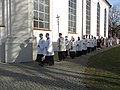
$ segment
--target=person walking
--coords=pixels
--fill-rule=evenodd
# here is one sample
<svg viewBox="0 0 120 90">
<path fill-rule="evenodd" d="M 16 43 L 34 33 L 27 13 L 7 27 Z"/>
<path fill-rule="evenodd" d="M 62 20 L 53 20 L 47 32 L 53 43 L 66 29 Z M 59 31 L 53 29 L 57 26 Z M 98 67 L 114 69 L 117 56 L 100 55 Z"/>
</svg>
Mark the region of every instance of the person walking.
<svg viewBox="0 0 120 90">
<path fill-rule="evenodd" d="M 97 46 L 97 40 L 95 36 L 94 38 L 94 50 L 96 50 Z"/>
<path fill-rule="evenodd" d="M 71 37 L 70 46 L 70 56 L 73 60 L 75 58 L 76 54 L 76 43 L 74 37 Z"/>
<path fill-rule="evenodd" d="M 97 48 L 101 48 L 101 42 L 100 35 L 97 40 Z"/>
<path fill-rule="evenodd" d="M 49 33 L 46 33 L 46 38 L 45 45 L 45 49 L 44 54 L 45 60 L 48 64 L 50 66 L 54 65 L 54 56 L 53 43 L 49 36 Z"/>
<path fill-rule="evenodd" d="M 78 58 L 81 54 L 82 49 L 81 48 L 81 41 L 79 36 L 78 39 L 76 42 L 76 55 Z"/>
<path fill-rule="evenodd" d="M 87 54 L 87 37 L 86 39 L 84 35 L 82 38 L 82 54 L 85 54 L 83 55 Z"/>
<path fill-rule="evenodd" d="M 91 48 L 93 52 L 94 50 L 94 45 L 95 41 L 93 35 L 91 37 Z"/>
<path fill-rule="evenodd" d="M 65 53 L 65 57 L 69 56 L 69 49 L 70 41 L 68 40 L 68 36 L 65 36 L 65 47 L 66 49 Z"/>
<path fill-rule="evenodd" d="M 44 65 L 44 60 L 43 62 L 42 57 L 44 56 L 43 53 L 44 55 L 45 44 L 45 40 L 43 38 L 43 34 L 41 32 L 39 35 L 40 38 L 38 44 L 38 48 L 36 61 L 40 63 L 38 64 L 42 66 Z"/>
<path fill-rule="evenodd" d="M 65 59 L 65 50 L 66 52 L 65 45 L 65 41 L 63 37 L 62 38 L 62 33 L 59 33 L 59 37 L 57 41 L 58 53 L 58 57 L 60 62 L 61 61 Z"/>
<path fill-rule="evenodd" d="M 91 41 L 90 34 L 87 39 L 87 52 L 90 53 L 91 51 Z"/>
</svg>

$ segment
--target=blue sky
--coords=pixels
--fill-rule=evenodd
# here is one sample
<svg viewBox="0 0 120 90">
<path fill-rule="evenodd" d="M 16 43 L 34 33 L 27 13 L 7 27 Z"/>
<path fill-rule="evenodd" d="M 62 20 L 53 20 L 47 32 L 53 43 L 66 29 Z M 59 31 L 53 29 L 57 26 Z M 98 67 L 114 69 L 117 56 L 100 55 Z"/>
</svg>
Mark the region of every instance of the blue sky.
<svg viewBox="0 0 120 90">
<path fill-rule="evenodd" d="M 109 1 L 111 5 L 118 4 L 119 3 L 120 5 L 120 0 L 107 0 Z"/>
</svg>

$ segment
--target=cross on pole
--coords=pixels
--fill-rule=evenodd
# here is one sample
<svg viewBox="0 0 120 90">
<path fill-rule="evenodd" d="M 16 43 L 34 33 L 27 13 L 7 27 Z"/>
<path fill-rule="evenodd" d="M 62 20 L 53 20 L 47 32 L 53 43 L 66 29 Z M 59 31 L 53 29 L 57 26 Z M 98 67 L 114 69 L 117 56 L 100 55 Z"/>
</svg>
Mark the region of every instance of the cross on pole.
<svg viewBox="0 0 120 90">
<path fill-rule="evenodd" d="M 58 35 L 59 33 L 59 20 L 60 16 L 58 14 L 56 18 L 57 18 L 57 19 L 58 31 Z"/>
</svg>

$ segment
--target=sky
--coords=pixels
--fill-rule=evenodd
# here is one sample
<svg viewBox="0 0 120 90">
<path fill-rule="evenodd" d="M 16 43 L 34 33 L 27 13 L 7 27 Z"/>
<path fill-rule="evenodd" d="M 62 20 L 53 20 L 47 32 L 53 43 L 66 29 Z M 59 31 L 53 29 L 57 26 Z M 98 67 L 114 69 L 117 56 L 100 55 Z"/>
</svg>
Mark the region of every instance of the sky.
<svg viewBox="0 0 120 90">
<path fill-rule="evenodd" d="M 108 3 L 109 1 L 111 5 L 118 4 L 119 3 L 120 5 L 120 0 L 108 0 Z"/>
</svg>

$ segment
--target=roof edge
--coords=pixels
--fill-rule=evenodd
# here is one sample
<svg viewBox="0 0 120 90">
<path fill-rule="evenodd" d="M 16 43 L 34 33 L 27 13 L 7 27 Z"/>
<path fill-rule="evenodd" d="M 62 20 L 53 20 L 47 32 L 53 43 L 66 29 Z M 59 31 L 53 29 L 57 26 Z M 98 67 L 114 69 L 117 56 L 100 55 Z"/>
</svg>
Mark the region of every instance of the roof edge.
<svg viewBox="0 0 120 90">
<path fill-rule="evenodd" d="M 112 5 L 107 1 L 109 0 L 105 0 L 106 2 L 110 7 L 111 9 Z"/>
</svg>

